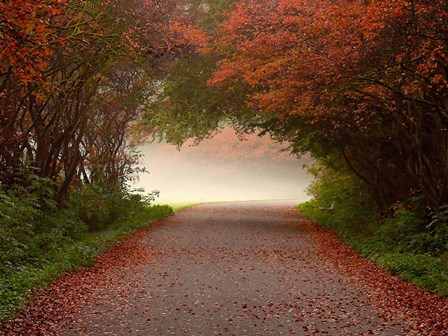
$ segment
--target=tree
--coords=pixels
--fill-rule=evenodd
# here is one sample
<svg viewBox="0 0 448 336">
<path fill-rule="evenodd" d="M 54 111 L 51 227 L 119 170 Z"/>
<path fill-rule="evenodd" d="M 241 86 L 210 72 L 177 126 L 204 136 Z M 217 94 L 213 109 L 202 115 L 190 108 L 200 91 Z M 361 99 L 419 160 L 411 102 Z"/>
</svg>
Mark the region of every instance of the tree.
<svg viewBox="0 0 448 336">
<path fill-rule="evenodd" d="M 395 202 L 404 199 L 417 190 L 424 199 L 429 211 L 435 211 L 448 200 L 447 150 L 447 70 L 446 1 L 337 1 L 324 1 L 317 3 L 310 1 L 291 1 L 271 0 L 267 6 L 265 1 L 238 2 L 222 27 L 222 47 L 225 57 L 209 84 L 232 88 L 232 83 L 243 83 L 254 91 L 248 96 L 250 108 L 274 114 L 280 125 L 274 128 L 281 134 L 283 125 L 291 122 L 299 127 L 307 122 L 310 126 L 300 130 L 303 137 L 310 136 L 329 152 L 338 152 L 352 170 L 370 186 L 381 208 L 386 209 Z M 300 149 L 313 151 L 316 156 L 320 154 L 311 146 Z"/>
<path fill-rule="evenodd" d="M 138 116 L 140 106 L 145 103 L 152 84 L 149 78 L 157 72 L 162 60 L 203 47 L 206 40 L 205 35 L 187 21 L 181 1 L 111 1 L 93 0 L 80 2 L 76 1 L 46 1 L 42 3 L 29 0 L 16 3 L 11 1 L 2 2 L 2 42 L 7 50 L 0 55 L 1 66 L 0 121 L 1 134 L 0 143 L 0 182 L 4 190 L 18 184 L 27 184 L 28 176 L 32 174 L 55 181 L 57 185 L 57 201 L 62 205 L 68 196 L 69 189 L 79 183 L 81 175 L 93 177 L 98 175 L 95 170 L 106 169 L 106 165 L 98 165 L 101 160 L 108 162 L 108 170 L 103 173 L 111 187 L 116 187 L 118 179 L 123 179 L 123 166 L 133 162 L 126 153 L 128 129 Z M 91 134 L 100 131 L 95 122 L 111 127 L 101 130 L 101 135 Z M 111 76 L 124 81 L 118 84 Z M 118 104 L 118 99 L 123 99 L 122 104 Z"/>
</svg>

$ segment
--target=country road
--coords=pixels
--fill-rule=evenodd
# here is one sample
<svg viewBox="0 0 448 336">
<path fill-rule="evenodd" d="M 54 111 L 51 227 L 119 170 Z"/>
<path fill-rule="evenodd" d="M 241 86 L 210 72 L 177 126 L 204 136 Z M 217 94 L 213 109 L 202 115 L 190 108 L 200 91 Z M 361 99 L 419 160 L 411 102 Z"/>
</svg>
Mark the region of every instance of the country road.
<svg viewBox="0 0 448 336">
<path fill-rule="evenodd" d="M 414 312 L 411 308 L 389 307 L 387 301 L 378 300 L 378 296 L 390 296 L 390 293 L 378 293 L 369 292 L 363 276 L 355 276 L 320 252 L 304 220 L 295 209 L 295 201 L 208 204 L 186 209 L 130 238 L 107 255 L 97 271 L 85 271 L 62 280 L 46 293 L 50 297 L 36 302 L 36 306 L 47 304 L 48 318 L 41 316 L 42 321 L 26 326 L 26 317 L 10 327 L 10 335 L 20 335 L 29 327 L 32 335 L 187 335 L 377 335 L 420 335 L 418 331 L 412 331 L 406 324 Z M 36 314 L 31 307 L 25 315 L 34 320 Z M 426 320 L 414 321 L 415 325 L 432 324 Z M 364 262 L 355 256 L 350 263 Z M 378 270 L 378 280 L 385 275 Z M 68 301 L 78 302 L 69 306 Z M 391 277 L 393 284 L 398 280 Z"/>
</svg>

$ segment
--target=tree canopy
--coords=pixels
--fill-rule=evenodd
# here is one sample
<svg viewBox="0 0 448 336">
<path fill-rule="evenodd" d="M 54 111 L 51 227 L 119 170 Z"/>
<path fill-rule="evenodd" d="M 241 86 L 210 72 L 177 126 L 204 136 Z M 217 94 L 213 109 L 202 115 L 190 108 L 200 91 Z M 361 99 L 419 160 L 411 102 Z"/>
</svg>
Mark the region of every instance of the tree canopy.
<svg viewBox="0 0 448 336">
<path fill-rule="evenodd" d="M 417 196 L 429 213 L 436 213 L 448 203 L 448 55 L 447 37 L 448 5 L 444 0 L 315 1 L 305 0 L 197 1 L 170 0 L 92 1 L 1 1 L 0 102 L 0 178 L 3 188 L 24 182 L 25 171 L 58 182 L 61 203 L 70 188 L 79 183 L 90 183 L 94 180 L 113 185 L 120 184 L 125 170 L 134 160 L 126 149 L 132 132 L 137 140 L 155 133 L 180 146 L 187 138 L 204 139 L 224 125 L 230 125 L 242 132 L 270 133 L 276 140 L 289 142 L 295 154 L 310 153 L 325 164 L 350 170 L 368 189 L 380 210 L 386 214 L 393 205 Z"/>
<path fill-rule="evenodd" d="M 308 152 L 328 165 L 343 166 L 351 171 L 367 186 L 381 211 L 388 212 L 392 205 L 416 196 L 421 199 L 428 212 L 438 212 L 448 201 L 448 46 L 447 42 L 448 4 L 443 0 L 429 1 L 362 1 L 253 0 L 233 2 L 223 13 L 213 29 L 208 30 L 215 44 L 205 53 L 176 63 L 167 80 L 167 85 L 161 99 L 148 110 L 146 118 L 173 142 L 180 143 L 186 138 L 207 136 L 223 121 L 245 131 L 259 130 L 291 143 L 292 150 L 298 154 Z"/>
<path fill-rule="evenodd" d="M 190 23 L 184 9 L 185 2 L 175 0 L 160 2 L 156 0 L 108 1 L 99 0 L 83 1 L 45 1 L 22 0 L 18 1 L 1 1 L 0 7 L 0 182 L 3 190 L 18 184 L 26 185 L 30 175 L 53 180 L 58 185 L 57 196 L 60 205 L 66 200 L 69 189 L 83 183 L 102 183 L 111 188 L 121 188 L 127 168 L 135 162 L 135 158 L 127 149 L 130 143 L 131 126 L 139 119 L 142 106 L 153 93 L 153 79 L 163 68 L 163 62 L 180 53 L 190 54 L 203 47 L 206 40 L 205 34 Z"/>
</svg>

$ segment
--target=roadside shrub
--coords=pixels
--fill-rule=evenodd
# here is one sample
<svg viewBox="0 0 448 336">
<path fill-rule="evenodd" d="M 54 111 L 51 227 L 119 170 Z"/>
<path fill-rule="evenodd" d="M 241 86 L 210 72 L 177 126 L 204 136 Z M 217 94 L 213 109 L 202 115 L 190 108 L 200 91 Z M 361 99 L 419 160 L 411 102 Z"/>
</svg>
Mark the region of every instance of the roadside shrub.
<svg viewBox="0 0 448 336">
<path fill-rule="evenodd" d="M 72 192 L 67 206 L 74 211 L 90 230 L 96 230 L 104 228 L 112 219 L 111 209 L 113 205 L 109 195 L 101 188 L 91 185 L 85 185 L 83 188 Z"/>
<path fill-rule="evenodd" d="M 0 267 L 5 272 L 19 268 L 26 263 L 34 263 L 44 258 L 48 252 L 56 249 L 80 237 L 87 230 L 84 224 L 73 211 L 57 209 L 56 204 L 53 200 L 41 200 L 43 195 L 49 196 L 45 183 L 39 186 L 37 182 L 26 188 L 18 188 L 7 193 L 0 191 L 0 252 Z"/>
<path fill-rule="evenodd" d="M 362 256 L 370 259 L 390 272 L 427 289 L 441 296 L 448 297 L 448 205 L 442 207 L 436 212 L 432 214 L 428 213 L 418 196 L 411 197 L 407 202 L 395 205 L 391 212 L 390 217 L 381 217 L 365 189 L 356 179 L 340 170 L 334 171 L 328 168 L 316 167 L 314 172 L 317 178 L 309 189 L 309 193 L 314 197 L 311 201 L 301 204 L 299 208 L 304 214 L 318 223 L 336 232 L 342 239 L 353 247 Z"/>
<path fill-rule="evenodd" d="M 133 215 L 136 211 L 140 211 L 145 207 L 149 206 L 159 195 L 159 191 L 154 191 L 146 195 L 136 194 L 131 193 L 126 190 L 124 191 L 110 190 L 94 185 L 86 185 L 80 189 L 72 192 L 68 204 L 68 208 L 75 212 L 80 219 L 87 225 L 88 229 L 93 231 L 103 229 L 115 221 L 125 219 Z"/>
<path fill-rule="evenodd" d="M 376 236 L 383 241 L 395 246 L 395 248 L 403 252 L 410 251 L 417 253 L 429 253 L 437 255 L 448 251 L 448 229 L 446 223 L 442 221 L 445 215 L 443 211 L 436 214 L 428 214 L 417 197 L 409 199 L 408 203 L 395 206 L 393 216 L 385 220 L 378 230 Z M 437 222 L 439 225 L 433 227 L 432 222 Z"/>
<path fill-rule="evenodd" d="M 316 180 L 308 187 L 308 193 L 314 198 L 303 206 L 307 207 L 308 212 L 312 212 L 317 221 L 322 224 L 337 231 L 343 235 L 362 234 L 371 235 L 380 221 L 379 213 L 373 202 L 367 189 L 360 183 L 358 178 L 354 177 L 351 173 L 333 169 L 317 165 L 311 169 L 311 173 L 316 176 Z"/>
<path fill-rule="evenodd" d="M 63 272 L 85 265 L 91 265 L 97 257 L 103 253 L 114 243 L 130 233 L 155 221 L 173 214 L 172 207 L 149 204 L 158 196 L 157 192 L 144 195 L 110 192 L 89 186 L 73 193 L 66 208 L 59 208 L 52 197 L 54 190 L 53 186 L 37 179 L 27 188 L 17 188 L 8 192 L 0 191 L 0 322 L 6 318 L 11 316 L 30 299 L 31 288 L 44 287 Z"/>
</svg>

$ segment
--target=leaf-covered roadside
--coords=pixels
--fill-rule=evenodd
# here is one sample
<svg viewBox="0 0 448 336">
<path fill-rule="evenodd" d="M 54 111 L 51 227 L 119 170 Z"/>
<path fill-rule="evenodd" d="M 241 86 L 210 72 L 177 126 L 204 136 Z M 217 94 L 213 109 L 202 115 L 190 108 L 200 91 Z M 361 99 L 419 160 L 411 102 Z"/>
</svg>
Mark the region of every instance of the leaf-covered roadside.
<svg viewBox="0 0 448 336">
<path fill-rule="evenodd" d="M 400 315 L 407 323 L 403 331 L 403 335 L 420 335 L 433 336 L 445 335 L 448 328 L 448 301 L 428 292 L 401 279 L 397 276 L 392 276 L 386 271 L 376 265 L 368 259 L 362 258 L 348 245 L 341 242 L 335 233 L 311 221 L 305 221 L 300 224 L 311 236 L 316 243 L 317 248 L 322 257 L 333 262 L 338 267 L 351 277 L 354 282 L 362 285 L 369 294 L 373 302 L 385 312 L 386 317 Z"/>
<path fill-rule="evenodd" d="M 100 276 L 113 266 L 125 268 L 130 264 L 137 263 L 144 258 L 150 257 L 139 246 L 139 242 L 143 236 L 156 225 L 148 225 L 148 220 L 154 221 L 172 214 L 171 208 L 164 206 L 153 206 L 133 215 L 134 220 L 128 221 L 125 227 L 122 222 L 117 222 L 109 229 L 86 237 L 85 246 L 90 246 L 92 254 L 89 258 L 89 264 L 93 264 L 95 257 L 109 248 L 107 252 L 95 260 L 94 267 L 82 267 L 78 270 L 66 273 L 54 280 L 48 288 L 35 291 L 35 299 L 32 304 L 25 307 L 15 318 L 4 322 L 0 329 L 0 335 L 53 335 L 55 326 L 62 326 L 71 321 L 72 313 L 88 301 L 96 297 L 96 291 L 104 286 L 109 287 L 117 292 L 120 290 L 120 279 Z M 135 230 L 137 231 L 131 234 L 128 233 Z M 122 239 L 127 233 L 127 237 Z"/>
<path fill-rule="evenodd" d="M 378 211 L 372 204 L 368 191 L 352 175 L 321 167 L 314 167 L 313 170 L 318 178 L 309 188 L 309 193 L 313 196 L 313 200 L 301 205 L 300 210 L 313 220 L 336 233 L 363 256 L 368 258 L 390 272 L 416 284 L 442 297 L 448 297 L 448 230 L 442 227 L 431 233 L 427 229 L 428 222 L 445 219 L 447 211 L 428 217 L 424 208 L 419 207 L 419 198 L 413 199 L 411 204 L 397 204 L 393 209 L 393 215 L 386 219 L 378 215 Z"/>
<path fill-rule="evenodd" d="M 58 209 L 55 203 L 43 205 L 39 203 L 41 198 L 33 193 L 25 191 L 21 194 L 0 194 L 0 252 L 0 322 L 13 315 L 33 298 L 33 291 L 48 285 L 63 273 L 84 266 L 92 264 L 97 257 L 105 252 L 115 243 L 130 233 L 157 220 L 171 215 L 173 211 L 169 206 L 152 205 L 139 195 L 110 193 L 98 190 L 86 190 L 72 196 L 75 203 L 64 209 Z M 86 204 L 96 205 L 90 211 Z"/>
</svg>

